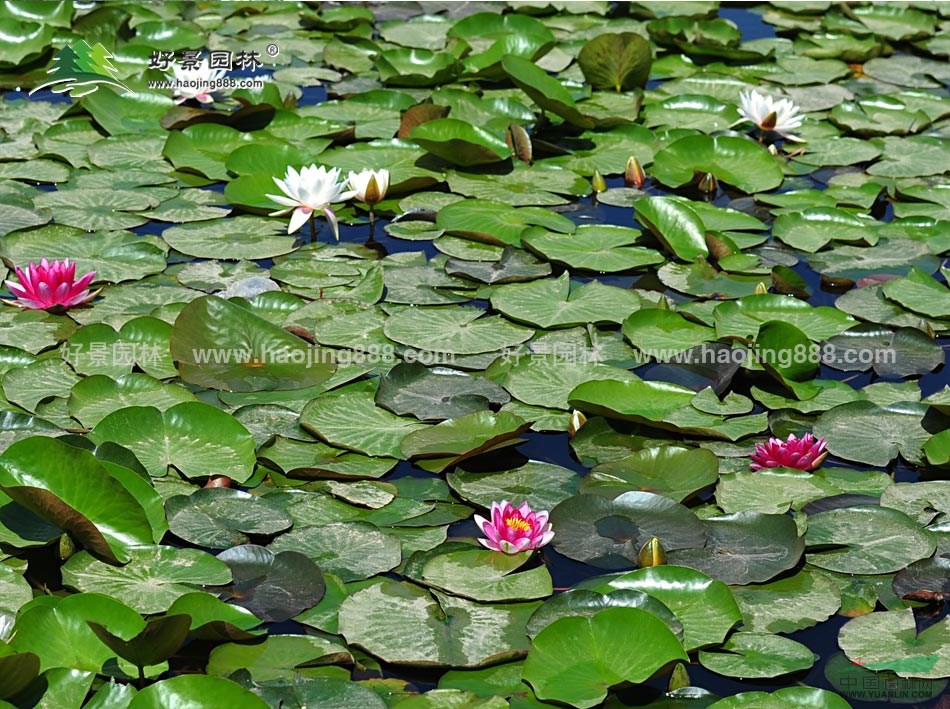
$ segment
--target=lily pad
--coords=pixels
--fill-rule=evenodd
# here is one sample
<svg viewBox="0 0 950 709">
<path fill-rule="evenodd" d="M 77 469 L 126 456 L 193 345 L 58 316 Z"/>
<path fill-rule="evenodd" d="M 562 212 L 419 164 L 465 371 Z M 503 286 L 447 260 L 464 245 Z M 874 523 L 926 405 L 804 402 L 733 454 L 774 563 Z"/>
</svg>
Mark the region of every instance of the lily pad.
<svg viewBox="0 0 950 709">
<path fill-rule="evenodd" d="M 886 507 L 857 506 L 832 510 L 809 516 L 809 524 L 805 539 L 808 562 L 817 567 L 843 573 L 856 574 L 880 574 L 899 571 L 915 561 L 931 556 L 935 548 L 935 541 L 930 533 L 920 528 L 915 521 L 903 513 Z"/>
<path fill-rule="evenodd" d="M 170 465 L 188 477 L 224 475 L 240 482 L 248 479 L 253 472 L 255 443 L 252 436 L 240 423 L 215 407 L 199 402 L 183 402 L 163 411 L 150 407 L 128 407 L 111 413 L 98 423 L 90 435 L 97 442 L 112 441 L 131 449 L 154 477 L 166 475 Z"/>
<path fill-rule="evenodd" d="M 198 590 L 203 585 L 222 585 L 231 581 L 231 572 L 225 564 L 208 553 L 195 549 L 177 549 L 166 546 L 141 546 L 130 551 L 131 562 L 127 566 L 117 567 L 98 561 L 87 552 L 81 552 L 71 557 L 63 567 L 64 584 L 88 593 L 101 593 L 121 598 L 141 614 L 164 613 L 178 597 Z"/>
<path fill-rule="evenodd" d="M 557 620 L 539 633 L 534 640 L 524 666 L 524 678 L 531 684 L 539 698 L 567 702 L 576 707 L 592 707 L 601 703 L 611 686 L 623 682 L 642 682 L 663 666 L 677 659 L 684 661 L 688 659 L 679 641 L 663 622 L 646 611 L 634 608 L 608 608 L 589 618 L 568 617 Z M 623 647 L 624 653 L 616 652 Z"/>
<path fill-rule="evenodd" d="M 701 647 L 720 644 L 734 625 L 742 620 L 742 614 L 728 586 L 693 569 L 671 565 L 658 565 L 610 577 L 593 578 L 579 585 L 583 588 L 588 588 L 604 593 L 620 590 L 634 590 L 646 593 L 660 601 L 675 614 L 682 624 L 684 636 L 683 647 L 690 651 Z"/>
<path fill-rule="evenodd" d="M 215 549 L 224 549 L 246 543 L 249 535 L 272 535 L 288 529 L 294 522 L 283 510 L 261 497 L 257 497 L 241 491 L 227 488 L 209 488 L 198 490 L 187 496 L 181 495 L 170 498 L 166 501 L 166 510 L 171 531 L 180 538 L 203 547 Z"/>
<path fill-rule="evenodd" d="M 768 678 L 808 669 L 814 664 L 815 658 L 811 650 L 802 644 L 790 639 L 766 633 L 748 632 L 739 632 L 730 637 L 722 647 L 722 652 L 708 650 L 699 652 L 699 661 L 705 668 L 722 675 L 744 678 Z"/>
<path fill-rule="evenodd" d="M 582 494 L 567 499 L 551 511 L 551 522 L 557 531 L 553 543 L 558 552 L 575 559 L 606 569 L 630 568 L 634 566 L 641 547 L 653 537 L 658 538 L 663 548 L 669 552 L 679 549 L 703 547 L 706 537 L 702 522 L 687 508 L 663 496 L 646 492 L 633 491 L 623 493 L 612 499 L 598 495 Z"/>
<path fill-rule="evenodd" d="M 871 613 L 851 620 L 841 629 L 838 640 L 840 647 L 852 661 L 859 660 L 864 667 L 877 671 L 890 670 L 901 677 L 940 678 L 950 675 L 950 645 L 948 632 L 950 621 L 943 619 L 920 632 L 917 631 L 913 610 L 909 609 Z"/>
<path fill-rule="evenodd" d="M 218 561 L 227 565 L 233 578 L 230 584 L 221 594 L 263 621 L 282 622 L 317 604 L 323 596 L 326 588 L 322 572 L 306 555 L 295 551 L 276 553 L 251 543 L 231 547 L 218 555 Z M 232 619 L 226 621 L 246 630 L 254 625 L 244 620 L 239 624 Z M 176 603 L 180 605 L 183 599 L 179 598 Z"/>
<path fill-rule="evenodd" d="M 524 629 L 528 619 L 538 606 L 537 602 L 483 605 L 404 582 L 380 580 L 348 597 L 340 607 L 340 632 L 348 641 L 389 662 L 403 664 L 467 667 L 475 667 L 521 656 L 527 652 L 529 644 Z M 472 636 L 462 645 L 457 642 L 460 629 L 468 626 L 477 616 L 481 629 L 492 631 Z"/>
</svg>

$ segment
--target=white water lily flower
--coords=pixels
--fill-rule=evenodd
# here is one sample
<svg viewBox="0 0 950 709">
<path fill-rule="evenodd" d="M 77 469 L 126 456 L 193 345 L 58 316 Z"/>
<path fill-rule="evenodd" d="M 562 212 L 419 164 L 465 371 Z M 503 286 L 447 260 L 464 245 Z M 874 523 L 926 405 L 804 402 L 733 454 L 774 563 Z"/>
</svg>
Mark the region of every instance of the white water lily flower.
<svg viewBox="0 0 950 709">
<path fill-rule="evenodd" d="M 801 138 L 790 133 L 801 126 L 804 120 L 799 108 L 789 99 L 785 98 L 778 100 L 753 90 L 740 92 L 740 112 L 744 119 L 756 124 L 759 128 L 765 131 L 774 131 L 789 140 L 800 142 Z"/>
<path fill-rule="evenodd" d="M 348 184 L 355 192 L 356 199 L 372 207 L 384 199 L 388 191 L 390 175 L 388 169 L 373 170 L 367 168 L 358 173 L 350 171 L 348 179 Z"/>
<path fill-rule="evenodd" d="M 214 84 L 226 75 L 227 70 L 222 68 L 216 69 L 211 69 L 208 59 L 204 59 L 193 69 L 184 69 L 177 63 L 172 65 L 174 79 L 176 83 L 174 91 L 174 102 L 179 104 L 189 99 L 195 99 L 203 104 L 210 103 L 214 100 L 210 93 L 216 88 Z"/>
<path fill-rule="evenodd" d="M 273 180 L 286 196 L 267 194 L 268 198 L 287 208 L 270 214 L 270 216 L 282 215 L 294 210 L 289 224 L 288 233 L 296 231 L 317 211 L 322 211 L 331 225 L 338 241 L 339 233 L 337 218 L 330 205 L 348 200 L 356 194 L 353 190 L 346 190 L 346 182 L 340 180 L 341 172 L 339 168 L 329 169 L 313 164 L 301 169 L 299 173 L 292 167 L 288 167 L 284 180 L 275 177 Z"/>
</svg>

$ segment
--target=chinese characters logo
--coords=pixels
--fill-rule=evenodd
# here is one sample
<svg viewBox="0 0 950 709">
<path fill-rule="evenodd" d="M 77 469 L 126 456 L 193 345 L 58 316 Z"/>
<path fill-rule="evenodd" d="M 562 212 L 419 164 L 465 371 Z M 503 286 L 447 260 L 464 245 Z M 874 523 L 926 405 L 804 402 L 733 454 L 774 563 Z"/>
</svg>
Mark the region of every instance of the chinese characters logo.
<svg viewBox="0 0 950 709">
<path fill-rule="evenodd" d="M 108 85 L 127 93 L 132 91 L 115 77 L 116 70 L 110 61 L 113 57 L 105 47 L 98 43 L 92 47 L 82 39 L 72 45 L 67 45 L 58 52 L 51 67 L 46 73 L 52 78 L 29 91 L 31 96 L 37 91 L 48 88 L 57 93 L 66 93 L 75 98 L 84 96 L 96 91 L 100 85 Z"/>
</svg>

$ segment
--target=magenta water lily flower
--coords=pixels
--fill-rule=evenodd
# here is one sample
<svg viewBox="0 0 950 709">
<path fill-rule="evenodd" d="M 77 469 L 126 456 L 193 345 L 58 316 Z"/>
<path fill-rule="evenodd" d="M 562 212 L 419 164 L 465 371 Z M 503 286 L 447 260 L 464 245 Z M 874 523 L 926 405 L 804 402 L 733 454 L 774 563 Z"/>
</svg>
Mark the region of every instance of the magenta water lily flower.
<svg viewBox="0 0 950 709">
<path fill-rule="evenodd" d="M 823 461 L 827 455 L 825 438 L 816 439 L 811 433 L 805 433 L 800 440 L 794 434 L 790 434 L 786 441 L 773 437 L 763 444 L 757 444 L 754 451 L 751 455 L 751 469 L 756 471 L 765 468 L 784 467 L 807 471 L 811 471 L 817 468 Z"/>
<path fill-rule="evenodd" d="M 480 530 L 487 537 L 478 540 L 482 545 L 491 550 L 512 554 L 539 548 L 549 543 L 553 537 L 552 525 L 548 521 L 549 514 L 545 511 L 533 511 L 526 502 L 517 508 L 507 501 L 492 502 L 490 513 L 490 520 L 475 514 L 474 519 Z"/>
<path fill-rule="evenodd" d="M 75 276 L 76 264 L 67 260 L 50 262 L 45 258 L 37 265 L 31 261 L 26 269 L 15 268 L 19 283 L 9 280 L 5 281 L 6 285 L 17 298 L 9 304 L 28 309 L 44 310 L 53 309 L 64 309 L 84 303 L 92 299 L 99 291 L 90 291 L 88 287 L 95 276 L 95 272 L 89 272 L 77 280 Z"/>
</svg>

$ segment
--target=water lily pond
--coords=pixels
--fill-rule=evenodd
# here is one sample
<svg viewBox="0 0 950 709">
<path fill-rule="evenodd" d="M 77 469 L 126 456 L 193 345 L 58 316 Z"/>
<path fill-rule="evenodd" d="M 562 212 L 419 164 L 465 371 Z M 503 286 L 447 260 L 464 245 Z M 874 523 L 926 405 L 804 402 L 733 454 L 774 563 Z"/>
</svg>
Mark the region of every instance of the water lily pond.
<svg viewBox="0 0 950 709">
<path fill-rule="evenodd" d="M 550 707 L 784 708 L 943 707 L 950 696 L 950 287 L 950 41 L 950 4 L 930 2 L 390 2 L 380 3 L 1 0 L 0 14 L 0 458 L 0 708 L 483 709 Z"/>
</svg>

